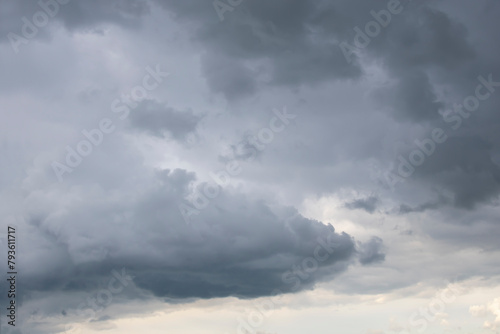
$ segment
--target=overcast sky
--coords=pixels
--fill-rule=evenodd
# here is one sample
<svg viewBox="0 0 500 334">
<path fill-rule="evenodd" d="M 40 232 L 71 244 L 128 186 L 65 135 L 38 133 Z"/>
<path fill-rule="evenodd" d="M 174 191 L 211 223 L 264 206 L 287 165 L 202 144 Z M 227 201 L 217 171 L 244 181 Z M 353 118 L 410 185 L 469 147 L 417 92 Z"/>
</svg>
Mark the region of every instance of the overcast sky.
<svg viewBox="0 0 500 334">
<path fill-rule="evenodd" d="M 7 324 L 7 280 L 1 279 L 1 333 L 30 334 L 76 333 L 275 334 L 334 333 L 354 334 L 447 333 L 500 333 L 500 130 L 500 46 L 498 42 L 500 2 L 493 0 L 60 0 L 0 0 L 0 151 L 1 277 L 7 277 L 7 225 L 17 228 L 17 326 Z"/>
</svg>

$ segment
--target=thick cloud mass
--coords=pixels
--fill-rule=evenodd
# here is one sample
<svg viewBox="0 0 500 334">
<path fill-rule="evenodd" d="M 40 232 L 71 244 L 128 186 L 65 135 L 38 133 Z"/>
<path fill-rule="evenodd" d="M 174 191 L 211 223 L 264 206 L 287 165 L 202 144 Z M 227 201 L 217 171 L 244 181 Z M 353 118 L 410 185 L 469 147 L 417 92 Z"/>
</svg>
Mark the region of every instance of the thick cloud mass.
<svg viewBox="0 0 500 334">
<path fill-rule="evenodd" d="M 338 38 L 344 31 L 336 31 L 338 21 L 347 21 L 336 7 L 338 5 L 320 1 L 247 1 L 241 5 L 242 10 L 231 14 L 226 13 L 228 18 L 221 23 L 215 14 L 212 3 L 190 0 L 181 3 L 174 1 L 157 1 L 165 8 L 175 13 L 179 20 L 196 22 L 195 34 L 197 38 L 206 48 L 207 53 L 204 57 L 204 73 L 211 88 L 216 92 L 220 92 L 230 99 L 256 92 L 254 80 L 278 85 L 297 86 L 310 83 L 317 83 L 332 79 L 356 78 L 361 74 L 360 68 L 347 64 L 342 53 L 338 47 Z M 252 71 L 250 64 L 260 64 L 268 72 L 262 79 L 259 75 L 259 71 Z M 339 7 L 347 5 L 340 2 Z"/>
<path fill-rule="evenodd" d="M 110 23 L 132 28 L 136 27 L 141 23 L 140 18 L 149 13 L 149 7 L 148 2 L 141 0 L 115 0 L 103 2 L 98 0 L 80 1 L 69 0 L 65 5 L 63 0 L 56 11 L 54 4 L 49 5 L 50 10 L 57 12 L 51 20 L 62 22 L 67 29 L 74 30 L 87 29 L 92 30 L 94 29 L 99 30 L 102 26 Z M 39 1 L 10 1 L 2 2 L 1 6 L 2 14 L 2 23 L 0 26 L 1 36 L 1 40 L 7 42 L 7 34 L 11 32 L 22 36 L 23 16 L 33 23 L 33 16 L 38 12 L 44 10 Z M 41 3 L 48 3 L 45 0 Z"/>
<path fill-rule="evenodd" d="M 365 305 L 369 294 L 411 294 L 410 288 L 458 277 L 488 281 L 498 279 L 498 212 L 500 188 L 500 47 L 498 40 L 500 4 L 492 0 L 400 0 L 400 10 L 376 33 L 366 33 L 367 24 L 384 14 L 395 0 L 244 0 L 219 13 L 211 0 L 73 0 L 57 6 L 57 13 L 28 37 L 26 27 L 44 8 L 36 1 L 21 0 L 0 2 L 0 98 L 3 120 L 0 125 L 0 211 L 5 225 L 16 225 L 20 232 L 20 302 L 26 313 L 22 321 L 30 334 L 61 333 L 60 323 L 72 322 L 80 302 L 103 287 L 113 270 L 127 270 L 134 282 L 88 324 L 104 329 L 123 310 L 106 313 L 112 306 L 138 303 L 148 311 L 194 301 L 239 298 L 238 303 L 278 292 L 299 299 L 316 288 L 359 296 Z M 169 74 L 152 85 L 151 68 Z M 349 327 L 345 333 L 380 333 L 367 328 Z M 130 114 L 116 114 L 117 99 Z M 376 304 L 395 299 L 394 295 L 377 297 Z M 344 42 L 356 49 L 346 59 Z M 0 235 L 0 248 L 6 249 L 6 237 Z M 329 255 L 325 260 L 317 261 L 318 253 Z M 304 267 L 313 259 L 318 268 Z M 147 82 L 149 89 L 136 89 Z M 8 302 L 2 292 L 0 302 Z"/>
<path fill-rule="evenodd" d="M 71 203 L 48 216 L 32 213 L 27 220 L 46 238 L 57 240 L 58 257 L 65 260 L 57 265 L 65 268 L 63 272 L 46 271 L 41 268 L 25 278 L 33 291 L 86 289 L 88 278 L 108 275 L 109 268 L 124 268 L 133 273 L 137 287 L 152 291 L 157 296 L 176 298 L 196 297 L 202 298 L 232 296 L 249 297 L 268 295 L 276 288 L 289 292 L 291 287 L 281 280 L 282 275 L 294 265 L 313 255 L 316 247 L 322 243 L 333 245 L 334 251 L 322 264 L 322 268 L 302 288 L 324 276 L 340 272 L 347 267 L 340 262 L 352 262 L 356 252 L 353 238 L 345 233 L 337 234 L 332 226 L 309 220 L 299 216 L 289 219 L 277 216 L 264 203 L 246 198 L 238 194 L 223 194 L 204 212 L 199 221 L 189 223 L 184 220 L 178 206 L 188 193 L 188 182 L 192 181 L 193 175 L 181 170 L 167 171 L 158 174 L 158 184 L 128 204 L 127 212 L 118 204 L 105 198 L 100 198 L 84 205 Z M 371 262 L 363 255 L 363 263 Z M 366 247 L 373 248 L 371 242 Z"/>
<path fill-rule="evenodd" d="M 278 85 L 297 86 L 330 81 L 359 78 L 363 70 L 358 62 L 347 63 L 339 47 L 340 42 L 346 41 L 352 44 L 355 35 L 353 28 L 357 26 L 362 27 L 371 19 L 370 10 L 378 11 L 387 7 L 387 1 L 293 1 L 281 2 L 255 1 L 242 3 L 234 12 L 225 12 L 225 21 L 219 22 L 208 4 L 197 1 L 190 1 L 180 4 L 169 1 L 160 1 L 161 5 L 174 13 L 179 20 L 196 23 L 194 33 L 205 48 L 203 67 L 207 82 L 213 91 L 221 93 L 229 100 L 259 92 L 257 86 Z M 386 109 L 397 122 L 422 124 L 430 130 L 437 126 L 442 126 L 441 112 L 453 108 L 453 103 L 461 103 L 475 88 L 474 82 L 464 91 L 467 95 L 459 95 L 449 99 L 438 96 L 437 85 L 455 86 L 459 92 L 467 80 L 475 81 L 478 75 L 485 75 L 485 59 L 481 59 L 480 45 L 473 45 L 469 32 L 464 24 L 429 1 L 410 2 L 402 1 L 403 12 L 398 16 L 394 16 L 390 24 L 363 49 L 366 61 L 382 62 L 391 83 L 375 90 L 374 98 L 382 109 Z M 459 173 L 449 182 L 438 176 L 446 171 L 446 166 L 441 166 L 431 175 L 427 175 L 425 179 L 454 193 L 456 207 L 469 208 L 473 202 L 483 202 L 500 192 L 500 185 L 494 178 L 488 187 L 479 186 L 475 191 L 465 184 Z M 454 135 L 473 145 L 477 134 L 461 133 Z M 451 147 L 455 141 L 451 141 L 439 148 L 443 156 L 453 154 L 447 150 L 459 150 Z M 498 66 L 488 61 L 488 73 L 493 73 Z M 254 65 L 259 63 L 267 72 L 264 77 Z M 464 152 L 463 160 L 471 161 L 475 158 Z M 473 178 L 484 179 L 484 175 L 468 175 Z M 499 168 L 495 165 L 483 168 Z M 476 72 L 471 72 L 471 68 L 476 68 Z"/>
</svg>

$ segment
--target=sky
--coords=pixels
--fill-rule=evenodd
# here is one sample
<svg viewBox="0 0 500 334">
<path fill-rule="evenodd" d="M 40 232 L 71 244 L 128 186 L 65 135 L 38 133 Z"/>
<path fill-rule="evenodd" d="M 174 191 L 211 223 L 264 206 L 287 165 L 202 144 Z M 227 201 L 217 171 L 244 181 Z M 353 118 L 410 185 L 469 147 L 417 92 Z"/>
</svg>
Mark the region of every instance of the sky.
<svg viewBox="0 0 500 334">
<path fill-rule="evenodd" d="M 307 332 L 357 334 L 405 334 L 409 333 L 500 334 L 500 131 L 500 46 L 498 42 L 500 2 L 490 0 L 122 0 L 0 0 L 0 213 L 1 217 L 0 244 L 0 332 L 15 334 L 136 334 L 302 334 Z M 8 273 L 9 229 L 15 229 L 15 297 L 8 297 L 13 284 Z M 11 301 L 15 302 L 15 322 L 9 317 Z"/>
</svg>

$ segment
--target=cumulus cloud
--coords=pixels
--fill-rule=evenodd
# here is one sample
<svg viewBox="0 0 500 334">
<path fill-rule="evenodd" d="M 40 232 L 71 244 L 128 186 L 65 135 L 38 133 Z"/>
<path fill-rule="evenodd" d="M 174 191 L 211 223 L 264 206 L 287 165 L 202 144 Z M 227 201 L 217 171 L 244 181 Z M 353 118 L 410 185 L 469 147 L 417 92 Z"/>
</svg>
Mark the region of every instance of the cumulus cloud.
<svg viewBox="0 0 500 334">
<path fill-rule="evenodd" d="M 121 187 L 115 196 L 109 197 L 105 191 L 90 187 L 71 190 L 64 203 L 58 202 L 55 195 L 32 194 L 25 203 L 33 208 L 25 215 L 26 228 L 38 240 L 31 246 L 38 250 L 25 258 L 26 267 L 23 277 L 25 288 L 25 302 L 29 302 L 33 294 L 66 292 L 66 313 L 71 311 L 72 300 L 81 298 L 79 292 L 95 291 L 110 275 L 110 268 L 124 268 L 133 278 L 135 289 L 120 297 L 129 299 L 158 297 L 170 300 L 178 299 L 228 297 L 250 298 L 272 295 L 277 288 L 281 293 L 294 292 L 311 287 L 317 282 L 334 277 L 347 269 L 358 257 L 362 264 L 383 261 L 382 239 L 373 239 L 366 243 L 355 242 L 352 236 L 335 230 L 333 226 L 296 215 L 289 220 L 282 209 L 277 211 L 265 203 L 237 192 L 224 190 L 191 224 L 187 224 L 179 207 L 180 203 L 187 203 L 193 189 L 190 185 L 195 179 L 195 174 L 181 169 L 156 171 L 149 184 L 140 186 L 143 190 L 138 195 L 134 190 L 137 186 Z M 284 278 L 285 273 L 306 258 L 313 257 L 318 248 L 329 257 L 319 263 L 319 269 L 301 282 L 299 289 Z M 51 257 L 51 266 L 39 265 L 45 257 Z M 57 308 L 54 304 L 36 312 L 49 312 Z M 37 209 L 35 202 L 43 202 L 47 207 Z"/>
<path fill-rule="evenodd" d="M 483 327 L 490 330 L 495 331 L 500 327 L 500 299 L 496 298 L 490 302 L 486 305 L 474 305 L 469 308 L 469 312 L 470 312 L 472 316 L 482 318 L 494 316 L 495 318 L 492 320 L 484 320 Z"/>
</svg>

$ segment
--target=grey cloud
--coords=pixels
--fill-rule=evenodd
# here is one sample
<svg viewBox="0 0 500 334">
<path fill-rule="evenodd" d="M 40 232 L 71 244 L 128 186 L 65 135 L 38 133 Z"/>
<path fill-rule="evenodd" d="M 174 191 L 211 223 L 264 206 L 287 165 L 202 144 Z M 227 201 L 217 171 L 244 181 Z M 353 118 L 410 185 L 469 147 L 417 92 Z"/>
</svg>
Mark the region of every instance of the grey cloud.
<svg viewBox="0 0 500 334">
<path fill-rule="evenodd" d="M 49 23 L 53 20 L 61 22 L 68 30 L 84 30 L 97 31 L 100 24 L 116 24 L 124 27 L 135 28 L 140 26 L 142 18 L 149 13 L 149 5 L 147 1 L 141 0 L 118 0 L 106 1 L 90 0 L 86 1 L 72 0 L 66 4 L 58 5 L 59 9 Z M 0 41 L 8 42 L 7 34 L 11 32 L 22 36 L 21 29 L 24 23 L 20 18 L 25 17 L 32 22 L 32 18 L 35 13 L 41 11 L 45 11 L 38 3 L 39 1 L 20 0 L 13 2 L 3 2 L 1 6 L 2 18 L 0 28 Z M 39 32 L 41 36 L 47 36 L 47 28 L 41 27 Z M 50 10 L 54 10 L 54 5 L 50 5 Z"/>
<path fill-rule="evenodd" d="M 40 38 L 48 42 L 18 56 L 6 52 L 2 100 L 12 113 L 6 116 L 1 132 L 10 140 L 1 139 L 2 216 L 19 223 L 23 236 L 22 291 L 17 301 L 31 314 L 71 318 L 82 299 L 103 287 L 112 269 L 126 268 L 135 281 L 115 302 L 141 302 L 141 308 L 153 300 L 182 304 L 198 299 L 231 296 L 251 298 L 269 295 L 274 288 L 293 293 L 292 284 L 282 282 L 282 275 L 313 254 L 319 238 L 331 235 L 338 249 L 294 291 L 312 288 L 318 282 L 345 281 L 344 291 L 360 294 L 392 291 L 428 277 L 436 279 L 436 267 L 417 275 L 403 253 L 390 258 L 389 268 L 408 273 L 390 281 L 383 266 L 369 266 L 384 261 L 387 252 L 381 238 L 374 237 L 364 244 L 328 225 L 298 215 L 292 218 L 280 204 L 296 205 L 348 191 L 378 194 L 344 203 L 345 208 L 379 214 L 360 215 L 355 228 L 389 228 L 396 219 L 399 228 L 383 236 L 393 253 L 407 248 L 404 241 L 424 239 L 440 249 L 482 249 L 481 258 L 498 249 L 498 195 L 500 191 L 500 122 L 498 89 L 455 131 L 437 113 L 475 91 L 478 75 L 489 76 L 500 82 L 499 47 L 496 41 L 500 5 L 493 1 L 413 1 L 362 52 L 362 57 L 348 65 L 337 44 L 352 41 L 355 28 L 373 19 L 369 11 L 385 8 L 388 0 L 310 0 L 246 0 L 220 22 L 211 1 L 189 0 L 118 1 L 72 0 L 54 19 L 56 25 L 40 31 Z M 158 89 L 155 94 L 171 104 L 147 100 L 131 113 L 123 126 L 116 120 L 117 128 L 59 185 L 50 166 L 51 159 L 63 159 L 54 151 L 82 140 L 81 129 L 95 127 L 95 119 L 116 116 L 108 111 L 113 92 L 147 62 L 161 58 L 179 74 L 179 91 Z M 386 191 L 370 180 L 370 163 L 388 167 L 400 152 L 437 127 L 442 127 L 450 138 L 392 192 Z M 245 172 L 238 176 L 238 190 L 228 186 L 187 225 L 177 204 L 191 205 L 189 198 L 208 185 L 176 164 L 195 166 L 199 177 L 215 170 L 215 161 L 246 160 Z M 244 133 L 255 124 L 267 125 L 269 108 L 286 104 L 301 116 L 263 152 L 255 150 Z M 39 10 L 36 1 L 1 2 L 1 47 L 8 49 L 5 33 L 20 30 L 20 18 Z M 188 149 L 170 141 L 161 141 L 167 148 L 166 153 L 147 152 L 140 132 L 181 141 L 205 124 L 204 144 Z M 97 48 L 110 36 L 86 38 L 83 51 L 78 38 L 80 32 L 101 33 L 111 24 L 126 29 L 111 29 L 120 42 L 110 44 L 103 62 Z M 497 276 L 496 266 L 477 264 L 471 268 L 445 269 L 462 271 L 465 276 Z M 69 31 L 61 41 L 51 42 L 49 33 L 61 26 Z M 386 220 L 380 203 L 397 203 L 388 215 L 399 215 Z M 41 324 L 29 333 L 55 333 L 54 329 Z M 95 324 L 124 314 L 102 313 Z M 425 253 L 414 262 L 424 265 L 430 253 Z M 209 117 L 230 109 L 229 118 Z M 94 89 L 94 80 L 97 95 L 75 93 Z M 170 170 L 152 170 L 150 163 Z M 220 151 L 223 145 L 229 146 L 229 153 Z M 358 213 L 341 210 L 348 217 Z M 112 64 L 116 54 L 120 61 Z"/>
<path fill-rule="evenodd" d="M 345 207 L 352 210 L 359 209 L 361 209 L 369 213 L 373 213 L 377 209 L 377 205 L 379 202 L 379 198 L 374 196 L 370 196 L 370 197 L 359 199 L 354 200 L 350 202 L 345 203 Z"/>
<path fill-rule="evenodd" d="M 255 75 L 252 70 L 245 66 L 242 61 L 237 61 L 219 54 L 220 55 L 207 55 L 202 58 L 202 70 L 205 75 L 210 88 L 215 93 L 222 93 L 228 100 L 232 100 L 255 94 L 256 88 Z"/>
<path fill-rule="evenodd" d="M 411 128 L 416 124 L 432 129 L 436 125 L 443 126 L 439 112 L 448 106 L 449 101 L 443 101 L 436 87 L 444 85 L 459 92 L 471 92 L 475 87 L 470 84 L 485 67 L 483 60 L 492 56 L 479 53 L 477 45 L 472 42 L 473 37 L 477 40 L 480 36 L 471 36 L 466 23 L 439 8 L 431 1 L 407 3 L 404 12 L 393 20 L 389 26 L 364 49 L 369 61 L 380 62 L 388 75 L 390 84 L 381 89 L 377 89 L 380 109 L 388 110 L 393 118 Z M 352 28 L 372 20 L 369 14 L 371 9 L 384 8 L 387 2 L 360 2 L 327 4 L 322 2 L 298 3 L 282 6 L 278 3 L 266 4 L 257 1 L 247 4 L 228 14 L 227 22 L 214 22 L 206 17 L 212 14 L 207 10 L 194 14 L 196 6 L 181 9 L 174 6 L 166 8 L 176 11 L 182 11 L 182 19 L 207 23 L 208 28 L 199 33 L 207 51 L 218 55 L 224 50 L 228 56 L 238 60 L 259 59 L 263 53 L 268 57 L 270 78 L 269 84 L 286 83 L 290 85 L 320 82 L 322 78 L 355 78 L 357 75 L 345 76 L 339 75 L 340 67 L 322 65 L 322 54 L 328 54 L 329 45 L 322 37 L 340 41 L 352 39 L 354 35 Z M 496 177 L 496 165 L 486 161 L 486 156 L 474 164 L 483 164 L 482 169 L 491 171 L 492 177 L 470 171 L 466 177 L 448 171 L 443 160 L 445 156 L 452 158 L 457 152 L 440 153 L 452 148 L 450 143 L 438 147 L 439 152 L 429 158 L 413 177 L 425 180 L 431 193 L 434 186 L 454 192 L 456 206 L 472 208 L 474 204 L 491 201 L 498 193 Z M 313 30 L 320 42 L 317 47 L 307 47 L 307 54 L 301 53 L 302 47 L 312 41 L 308 38 Z M 475 160 L 472 147 L 463 152 L 463 161 Z M 290 17 L 278 16 L 278 12 L 284 8 L 290 11 Z M 475 141 L 461 132 L 462 142 Z M 472 120 L 471 126 L 478 128 L 485 126 Z M 342 70 L 359 68 L 343 64 Z M 330 17 L 339 18 L 335 23 L 327 23 Z M 490 61 L 492 72 L 497 66 Z M 424 165 L 433 165 L 432 172 Z M 324 156 L 323 150 L 318 149 L 316 144 L 315 148 Z M 433 163 L 434 158 L 440 161 L 437 165 Z M 279 70 L 282 65 L 288 72 Z M 320 74 L 315 74 L 315 69 L 319 69 Z M 306 154 L 311 155 L 312 151 L 308 149 Z M 487 155 L 493 155 L 494 148 Z M 324 143 L 327 148 L 332 143 Z M 491 145 L 498 146 L 497 141 Z"/>
<path fill-rule="evenodd" d="M 359 249 L 360 256 L 359 257 L 359 262 L 365 265 L 382 262 L 385 260 L 385 254 L 383 251 L 384 247 L 382 239 L 378 237 L 374 237 L 364 244 L 360 244 Z"/>
<path fill-rule="evenodd" d="M 383 88 L 377 95 L 378 99 L 384 108 L 387 101 L 392 101 L 390 108 L 393 116 L 396 120 L 403 121 L 419 122 L 440 119 L 439 111 L 444 109 L 444 103 L 438 101 L 437 97 L 427 75 L 419 71 L 407 71 L 399 74 L 395 83 L 388 88 Z"/>
<path fill-rule="evenodd" d="M 451 137 L 437 149 L 438 151 L 431 157 L 415 173 L 415 177 L 446 190 L 453 194 L 453 204 L 457 207 L 468 209 L 473 209 L 478 203 L 487 203 L 498 197 L 500 190 L 500 166 L 496 164 L 492 161 L 492 153 L 494 149 L 494 145 L 480 137 L 466 136 L 468 137 Z"/>
<path fill-rule="evenodd" d="M 432 210 L 437 209 L 443 206 L 444 203 L 437 201 L 435 202 L 430 202 L 424 203 L 414 207 L 412 207 L 406 204 L 401 204 L 398 210 L 399 215 L 400 214 L 404 214 L 418 212 L 423 212 L 427 210 Z"/>
<path fill-rule="evenodd" d="M 261 64 L 266 72 L 268 79 L 265 81 L 275 85 L 298 86 L 309 83 L 320 83 L 325 81 L 360 77 L 361 69 L 354 64 L 350 65 L 346 62 L 342 53 L 334 41 L 338 39 L 337 23 L 342 10 L 337 10 L 335 5 L 320 1 L 267 1 L 259 0 L 243 2 L 235 11 L 226 14 L 228 18 L 221 23 L 211 3 L 192 1 L 180 3 L 172 1 L 159 1 L 159 4 L 175 14 L 181 21 L 194 22 L 198 27 L 193 32 L 204 47 L 207 53 L 206 57 L 211 65 L 218 65 L 213 69 L 205 73 L 212 90 L 225 92 L 230 89 L 229 82 L 236 81 L 237 86 L 243 85 L 248 94 L 253 94 L 256 90 L 247 77 L 248 69 L 243 64 L 248 61 Z M 349 19 L 343 18 L 344 28 L 351 28 Z M 347 6 L 355 9 L 346 2 L 339 5 L 339 7 Z M 220 68 L 226 62 L 229 69 Z"/>
<path fill-rule="evenodd" d="M 257 158 L 262 157 L 264 151 L 256 149 L 255 144 L 250 143 L 252 142 L 251 134 L 247 134 L 242 141 L 236 144 L 231 144 L 229 147 L 228 153 L 220 154 L 219 157 L 219 161 L 226 163 L 230 161 L 236 160 L 241 161 L 252 161 Z"/>
<path fill-rule="evenodd" d="M 162 104 L 154 100 L 144 100 L 132 111 L 129 117 L 130 123 L 132 127 L 146 132 L 158 137 L 162 137 L 169 135 L 175 139 L 181 141 L 185 140 L 187 135 L 195 131 L 197 126 L 203 116 L 196 115 L 190 110 L 180 111 Z"/>
<path fill-rule="evenodd" d="M 474 59 L 475 55 L 474 49 L 467 38 L 467 30 L 464 25 L 450 18 L 446 13 L 429 7 L 419 2 L 408 4 L 409 8 L 405 10 L 403 20 L 396 20 L 387 27 L 386 35 L 376 38 L 367 50 L 369 54 L 381 60 L 395 82 L 387 88 L 382 88 L 380 92 L 383 103 L 387 105 L 397 120 L 414 122 L 431 121 L 439 119 L 438 111 L 444 107 L 444 103 L 439 101 L 427 71 L 435 70 L 440 71 L 452 70 L 469 62 Z"/>
<path fill-rule="evenodd" d="M 185 198 L 191 193 L 190 183 L 194 181 L 194 174 L 178 169 L 173 171 L 158 171 L 155 179 L 148 191 L 137 197 L 127 208 L 105 198 L 87 203 L 72 203 L 57 215 L 32 212 L 27 218 L 40 237 L 51 241 L 53 265 L 62 269 L 56 270 L 40 267 L 34 268 L 24 274 L 24 281 L 30 291 L 59 291 L 74 292 L 95 290 L 109 274 L 110 268 L 126 268 L 134 278 L 134 283 L 138 288 L 164 298 L 209 298 L 231 296 L 245 298 L 269 295 L 276 288 L 284 292 L 293 292 L 293 285 L 282 280 L 282 275 L 295 264 L 300 264 L 305 258 L 313 256 L 315 248 L 328 236 L 334 250 L 327 260 L 320 263 L 320 269 L 302 283 L 300 290 L 311 286 L 317 281 L 337 275 L 347 269 L 357 256 L 356 245 L 352 237 L 345 233 L 337 233 L 332 226 L 298 216 L 291 219 L 286 219 L 273 212 L 263 201 L 251 199 L 241 194 L 223 191 L 191 224 L 185 224 L 177 203 L 188 203 Z M 376 242 L 361 245 L 361 257 L 364 264 L 381 259 L 381 255 L 375 249 Z M 47 256 L 47 250 L 31 256 L 33 262 L 39 256 Z"/>
<path fill-rule="evenodd" d="M 459 208 L 472 209 L 480 203 L 490 203 L 499 195 L 498 166 L 492 159 L 500 144 L 497 136 L 483 130 L 489 128 L 488 123 L 497 122 L 498 117 L 493 111 L 499 102 L 498 97 L 493 96 L 485 102 L 481 102 L 480 111 L 469 119 L 462 119 L 463 127 L 457 131 L 450 129 L 450 124 L 444 125 L 438 111 L 448 109 L 455 103 L 462 103 L 466 95 L 473 95 L 478 82 L 476 78 L 486 72 L 493 73 L 494 78 L 499 78 L 497 61 L 491 61 L 491 51 L 486 51 L 484 46 L 480 46 L 476 41 L 485 37 L 484 32 L 476 30 L 472 36 L 467 22 L 459 21 L 456 16 L 430 5 L 413 3 L 411 8 L 405 13 L 405 21 L 396 21 L 388 27 L 386 35 L 378 37 L 367 51 L 373 57 L 381 60 L 395 84 L 378 90 L 379 100 L 397 121 L 412 124 L 419 123 L 431 132 L 434 127 L 442 127 L 450 138 L 443 144 L 438 145 L 434 154 L 427 159 L 423 165 L 416 168 L 416 172 L 409 180 L 410 187 L 426 185 L 430 191 L 438 194 L 444 190 L 453 193 L 453 199 L 435 205 L 431 202 L 413 207 L 403 204 L 400 212 L 434 210 L 450 203 Z M 441 88 L 441 96 L 437 95 L 437 87 Z M 443 96 L 443 86 L 448 88 Z M 481 6 L 473 9 L 478 10 Z"/>
<path fill-rule="evenodd" d="M 446 13 L 430 6 L 423 2 L 411 2 L 402 14 L 401 20 L 396 20 L 388 26 L 386 35 L 376 38 L 371 48 L 367 48 L 368 52 L 381 57 L 388 68 L 399 71 L 417 71 L 430 66 L 435 66 L 434 69 L 440 68 L 448 70 L 456 68 L 475 58 L 476 54 L 473 47 L 468 38 L 466 25 L 452 18 Z"/>
<path fill-rule="evenodd" d="M 141 0 L 115 0 L 103 2 L 95 0 L 89 1 L 72 1 L 66 6 L 62 6 L 60 17 L 66 27 L 71 30 L 82 29 L 90 27 L 95 27 L 101 24 L 110 23 L 126 27 L 133 28 L 140 26 L 142 17 L 149 14 L 149 6 L 147 1 Z"/>
<path fill-rule="evenodd" d="M 108 315 L 106 315 L 99 317 L 100 318 L 94 320 L 93 318 L 91 321 L 92 322 L 101 322 L 110 320 L 114 319 L 112 317 Z"/>
<path fill-rule="evenodd" d="M 213 9 L 208 4 L 199 4 L 194 1 L 178 4 L 169 1 L 161 3 L 165 8 L 177 14 L 179 21 L 199 24 L 200 30 L 193 29 L 193 34 L 198 38 L 207 54 L 204 58 L 205 73 L 209 85 L 214 92 L 221 92 L 229 99 L 258 92 L 262 85 L 289 85 L 312 84 L 327 80 L 356 78 L 362 73 L 359 64 L 347 65 L 335 42 L 331 45 L 327 41 L 350 41 L 354 36 L 353 28 L 371 20 L 370 11 L 384 8 L 388 2 L 339 1 L 335 3 L 311 2 L 266 3 L 259 1 L 243 3 L 232 12 L 228 12 L 225 22 L 219 22 Z M 480 65 L 477 69 L 483 68 L 480 55 L 471 41 L 472 37 L 466 24 L 438 7 L 431 1 L 405 3 L 404 12 L 393 19 L 390 25 L 363 50 L 371 61 L 380 62 L 388 75 L 391 84 L 379 90 L 378 100 L 380 108 L 389 110 L 395 120 L 410 125 L 419 123 L 430 128 L 440 122 L 439 111 L 445 109 L 447 103 L 441 100 L 436 89 L 437 85 L 445 84 L 460 90 L 467 79 L 474 78 L 470 72 L 473 64 Z M 424 166 L 414 176 L 434 185 L 455 192 L 457 206 L 472 208 L 471 204 L 491 200 L 497 193 L 495 182 L 483 180 L 486 176 L 468 181 L 464 178 L 446 171 L 444 164 L 434 166 L 432 172 Z M 261 62 L 267 71 L 268 81 L 245 79 L 250 71 L 249 62 Z M 309 160 L 314 160 L 313 151 L 305 150 Z M 239 155 L 237 150 L 230 156 L 245 159 L 246 155 Z M 432 165 L 432 161 L 441 153 L 435 153 L 426 164 Z M 485 168 L 495 171 L 496 167 L 485 163 Z M 224 61 L 228 64 L 225 70 L 218 69 Z M 439 147 L 440 152 L 447 150 L 449 145 Z M 322 149 L 316 148 L 321 156 L 325 156 Z M 443 173 L 452 179 L 438 177 Z M 254 77 L 259 78 L 259 72 L 254 73 Z M 289 15 L 281 15 L 285 9 Z M 468 155 L 465 160 L 475 159 Z M 226 84 L 235 81 L 235 85 Z"/>
<path fill-rule="evenodd" d="M 403 215 L 411 213 L 421 213 L 430 210 L 444 209 L 445 208 L 454 206 L 460 208 L 454 200 L 454 193 L 446 189 L 441 189 L 440 193 L 433 199 L 425 201 L 423 203 L 415 205 L 401 204 L 391 212 L 396 214 Z"/>
</svg>

